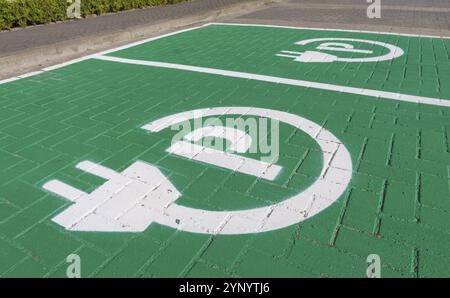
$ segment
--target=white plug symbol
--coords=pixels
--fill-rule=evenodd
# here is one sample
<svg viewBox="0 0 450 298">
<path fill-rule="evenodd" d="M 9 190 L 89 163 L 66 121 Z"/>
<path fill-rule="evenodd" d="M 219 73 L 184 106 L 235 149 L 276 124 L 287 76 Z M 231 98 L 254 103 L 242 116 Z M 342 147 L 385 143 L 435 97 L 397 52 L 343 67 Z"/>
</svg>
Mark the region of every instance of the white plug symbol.
<svg viewBox="0 0 450 298">
<path fill-rule="evenodd" d="M 269 203 L 264 206 L 239 210 L 211 210 L 191 207 L 178 204 L 176 200 L 182 196 L 157 167 L 138 160 L 120 173 L 95 163 L 87 161 L 80 162 L 76 167 L 82 170 L 101 177 L 108 181 L 89 194 L 57 180 L 53 180 L 43 184 L 45 189 L 75 203 L 52 220 L 69 230 L 84 231 L 143 232 L 152 222 L 186 232 L 214 235 L 230 235 L 251 234 L 272 231 L 293 225 L 308 219 L 324 210 L 340 198 L 350 182 L 353 170 L 350 154 L 343 143 L 320 125 L 298 115 L 275 110 L 251 107 L 215 107 L 189 111 L 167 116 L 146 124 L 142 128 L 151 132 L 157 132 L 188 119 L 196 119 L 197 115 L 215 116 L 222 115 L 244 115 L 269 118 L 286 123 L 306 133 L 320 146 L 324 161 L 320 177 L 307 188 L 278 202 Z M 231 141 L 231 151 L 241 152 L 248 149 L 249 142 L 245 142 L 246 134 L 215 127 L 210 127 L 196 132 L 189 137 L 187 141 L 194 141 L 204 136 L 214 136 Z M 223 163 L 214 158 L 218 166 L 227 167 L 244 172 L 240 163 L 235 167 L 236 155 L 225 156 Z M 269 180 L 276 176 L 280 167 L 268 171 L 272 164 L 266 170 L 264 165 L 256 175 Z M 217 157 L 229 152 L 223 151 L 212 155 Z M 250 168 L 257 164 L 249 162 Z M 195 199 L 202 200 L 202 194 Z M 208 147 L 199 146 L 204 150 Z M 247 165 L 246 159 L 242 165 Z"/>
<path fill-rule="evenodd" d="M 137 161 L 120 173 L 108 168 L 89 161 L 85 161 L 78 163 L 77 168 L 107 180 L 105 183 L 89 194 L 57 180 L 52 180 L 44 184 L 43 188 L 75 203 L 51 220 L 69 230 L 83 231 L 122 232 L 138 232 L 143 231 L 155 220 L 163 215 L 164 209 L 177 200 L 181 195 L 172 184 L 161 172 L 158 168 L 141 161 Z"/>
<path fill-rule="evenodd" d="M 316 38 L 314 39 L 309 39 L 296 42 L 295 45 L 301 46 L 305 46 L 311 43 L 320 42 L 320 43 L 316 48 L 316 50 L 309 50 L 302 52 L 283 50 L 275 56 L 292 58 L 297 62 L 342 62 L 376 62 L 385 61 L 397 58 L 403 55 L 404 51 L 399 47 L 386 43 L 372 40 L 368 40 L 348 38 Z M 379 56 L 372 56 L 375 51 L 362 49 L 356 49 L 352 43 L 356 42 L 383 48 L 388 51 L 387 53 Z M 337 57 L 339 56 L 321 52 L 321 51 L 327 51 L 361 54 L 365 55 L 365 57 Z"/>
<path fill-rule="evenodd" d="M 299 62 L 332 62 L 341 60 L 337 56 L 317 51 L 293 52 L 295 51 L 281 51 L 281 54 L 277 54 L 277 56 L 295 58 L 294 61 Z M 372 54 L 374 51 L 366 50 L 354 49 L 353 45 L 344 43 L 329 42 L 327 43 L 323 43 L 316 47 L 317 50 L 324 50 L 340 52 L 348 52 L 355 53 Z"/>
</svg>

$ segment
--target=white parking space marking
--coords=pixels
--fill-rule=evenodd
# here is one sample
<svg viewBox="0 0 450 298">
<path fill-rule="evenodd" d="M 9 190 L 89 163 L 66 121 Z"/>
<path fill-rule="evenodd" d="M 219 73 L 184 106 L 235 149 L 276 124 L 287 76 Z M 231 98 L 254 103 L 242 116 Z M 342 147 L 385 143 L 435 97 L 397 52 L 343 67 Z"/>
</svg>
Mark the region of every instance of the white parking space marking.
<svg viewBox="0 0 450 298">
<path fill-rule="evenodd" d="M 122 58 L 101 55 L 97 55 L 92 58 L 106 61 L 163 68 L 182 70 L 201 73 L 211 74 L 229 77 L 247 79 L 266 82 L 282 84 L 303 87 L 319 89 L 373 97 L 378 98 L 384 98 L 398 101 L 447 107 L 450 107 L 450 100 L 418 96 L 385 91 L 352 87 L 323 83 L 301 80 L 285 78 L 241 72 L 218 69 L 163 62 L 139 60 Z"/>
</svg>

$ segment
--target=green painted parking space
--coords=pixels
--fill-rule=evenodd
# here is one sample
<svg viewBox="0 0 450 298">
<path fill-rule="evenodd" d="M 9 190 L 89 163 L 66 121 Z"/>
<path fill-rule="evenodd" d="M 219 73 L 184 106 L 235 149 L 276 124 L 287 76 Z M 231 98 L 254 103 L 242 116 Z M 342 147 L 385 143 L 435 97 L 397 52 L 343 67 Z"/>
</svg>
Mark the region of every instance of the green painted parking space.
<svg viewBox="0 0 450 298">
<path fill-rule="evenodd" d="M 450 39 L 423 37 L 415 37 L 383 34 L 268 27 L 217 24 L 206 27 L 109 54 L 111 56 L 133 59 L 159 61 L 251 73 L 355 87 L 387 91 L 445 99 L 450 99 L 450 88 L 445 82 L 450 81 L 450 70 L 448 54 L 450 46 Z M 299 62 L 294 59 L 305 52 L 317 52 L 317 47 L 324 43 L 349 43 L 357 50 L 372 53 L 348 51 L 350 52 L 335 51 L 336 47 L 342 48 L 342 46 L 330 46 L 321 53 L 347 58 L 347 61 L 334 61 L 334 63 L 318 63 L 309 56 Z M 393 46 L 404 52 L 399 57 L 385 60 L 364 62 L 356 59 L 375 58 L 389 54 L 389 49 L 385 46 Z M 303 41 L 307 44 L 296 44 Z M 385 45 L 372 44 L 377 42 Z M 318 56 L 319 61 L 324 57 Z M 324 41 L 318 39 L 328 39 Z"/>
<path fill-rule="evenodd" d="M 440 105 L 411 103 L 342 92 L 161 67 L 90 59 L 58 69 L 0 85 L 0 253 L 0 277 L 31 276 L 66 277 L 67 255 L 76 254 L 81 258 L 81 276 L 210 277 L 343 277 L 366 277 L 367 255 L 376 254 L 380 257 L 382 277 L 410 277 L 449 276 L 450 212 L 450 153 L 449 149 L 450 108 Z M 412 52 L 389 62 L 374 62 L 376 65 L 333 62 L 327 66 L 321 62 L 305 65 L 274 55 L 297 40 L 292 29 L 242 28 L 245 32 L 236 41 L 236 28 L 228 26 L 209 26 L 160 39 L 107 55 L 113 57 L 191 65 L 281 77 L 287 77 L 369 88 L 369 81 L 337 78 L 330 75 L 340 69 L 344 78 L 354 66 L 363 75 L 373 71 L 373 79 L 383 77 L 374 69 L 404 68 Z M 122 207 L 113 221 L 130 224 L 125 227 L 103 218 L 92 217 L 92 222 L 85 221 L 101 203 L 81 215 L 82 219 L 66 226 L 64 214 L 83 199 L 44 185 L 57 180 L 97 200 L 96 191 L 140 161 L 155 166 L 173 185 L 169 192 L 181 194 L 175 203 L 185 210 L 204 210 L 207 217 L 212 212 L 231 212 L 261 208 L 284 202 L 289 198 L 306 191 L 319 180 L 327 180 L 323 167 L 335 175 L 319 189 L 331 189 L 314 197 L 311 203 L 330 202 L 314 216 L 294 210 L 297 222 L 278 226 L 268 220 L 248 219 L 248 226 L 258 222 L 257 230 L 247 230 L 226 221 L 214 232 L 207 232 L 205 218 L 195 217 L 191 226 L 181 213 L 176 215 L 180 222 L 168 222 L 155 216 L 150 224 L 141 230 L 120 230 L 136 226 L 122 220 L 132 207 Z M 247 120 L 261 108 L 266 112 L 265 120 L 274 116 L 266 111 L 281 111 L 293 119 L 300 117 L 301 129 L 280 120 L 278 127 L 271 125 L 258 143 L 263 144 L 278 131 L 279 151 L 275 162 L 282 170 L 271 180 L 167 152 L 177 131 L 168 126 L 158 130 L 142 129 L 164 117 L 188 111 L 212 108 L 222 111 L 214 121 L 227 118 Z M 445 46 L 446 40 L 372 35 L 371 38 L 398 45 L 419 43 Z M 442 89 L 416 87 L 415 94 L 413 89 L 401 89 L 402 93 L 440 97 Z M 249 42 L 257 34 L 262 39 L 261 30 L 267 30 L 267 40 L 278 41 L 274 44 Z M 332 164 L 340 147 L 346 149 L 351 159 Z M 235 155 L 255 160 L 270 154 L 242 152 Z M 339 32 L 341 38 L 369 38 L 369 35 Z M 85 160 L 114 171 L 103 173 L 100 167 L 80 167 Z M 435 77 L 427 76 L 428 82 L 443 82 L 446 76 L 439 73 Z M 323 38 L 323 32 L 312 32 L 304 38 Z M 314 125 L 318 126 L 317 135 L 307 135 Z M 449 54 L 448 50 L 433 56 L 436 60 Z M 208 114 L 202 120 L 212 119 L 218 115 Z M 235 107 L 228 113 L 222 112 L 224 107 Z M 254 108 L 241 113 L 239 107 Z M 125 199 L 134 199 L 132 191 Z M 318 132 L 329 132 L 333 138 Z M 323 149 L 325 145 L 338 149 Z M 284 218 L 292 214 L 285 210 Z M 381 50 L 373 55 L 386 54 Z M 131 181 L 142 181 L 142 176 Z"/>
</svg>

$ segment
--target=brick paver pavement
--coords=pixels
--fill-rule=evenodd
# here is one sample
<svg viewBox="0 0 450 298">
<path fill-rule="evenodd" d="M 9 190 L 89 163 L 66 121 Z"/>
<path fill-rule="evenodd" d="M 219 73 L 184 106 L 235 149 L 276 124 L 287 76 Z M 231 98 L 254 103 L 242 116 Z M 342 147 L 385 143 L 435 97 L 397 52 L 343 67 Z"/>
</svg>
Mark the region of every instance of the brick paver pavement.
<svg viewBox="0 0 450 298">
<path fill-rule="evenodd" d="M 412 277 L 449 276 L 450 214 L 450 106 L 450 89 L 445 83 L 449 78 L 450 39 L 355 32 L 314 30 L 252 26 L 211 25 L 95 57 L 64 67 L 0 85 L 0 276 L 66 276 L 67 255 L 75 253 L 82 259 L 82 276 L 141 276 L 224 277 L 299 276 L 365 277 L 367 268 L 366 257 L 372 253 L 381 256 L 381 277 Z M 145 124 L 175 113 L 212 107 L 253 107 L 280 111 L 312 121 L 301 129 L 283 122 L 279 125 L 279 157 L 276 163 L 283 169 L 273 181 L 168 153 L 175 131 L 169 128 L 151 132 L 142 128 Z M 142 182 L 146 175 L 138 175 L 123 185 L 119 183 L 93 199 L 91 208 L 75 214 L 76 219 L 66 228 L 52 220 L 83 199 L 74 192 L 66 197 L 44 188 L 44 184 L 56 179 L 85 193 L 93 193 L 117 174 L 93 175 L 76 166 L 87 160 L 120 173 L 137 161 L 143 161 L 158 168 L 182 195 L 176 201 L 177 205 L 208 212 L 232 212 L 274 205 L 307 190 L 317 181 L 324 181 L 323 187 L 302 207 L 269 210 L 264 217 L 240 217 L 248 223 L 239 227 L 244 229 L 255 225 L 262 230 L 281 211 L 285 219 L 295 214 L 299 222 L 261 233 L 222 235 L 220 231 L 237 229 L 229 217 L 215 227 L 218 234 L 206 231 L 204 218 L 187 218 L 182 214 L 171 215 L 173 203 L 165 205 L 163 216 L 139 232 L 101 232 L 99 226 L 127 230 L 127 216 L 141 221 L 137 210 L 146 210 L 155 218 L 160 215 L 146 200 L 166 197 L 153 187 L 142 197 L 126 196 L 134 202 L 127 208 L 108 203 L 119 199 L 123 191 L 140 191 L 128 184 Z M 321 47 L 323 52 L 346 60 L 311 62 L 297 58 L 307 52 L 317 52 Z M 368 62 L 351 60 L 390 55 L 390 59 Z M 331 203 L 313 217 L 308 214 L 326 202 Z M 337 153 L 344 146 L 349 152 L 350 162 Z M 241 153 L 242 157 L 260 159 L 261 153 Z M 251 110 L 246 114 L 232 114 L 232 118 L 251 118 Z M 343 42 L 350 43 L 350 52 L 340 51 Z M 314 124 L 321 128 L 311 135 L 306 133 Z M 272 129 L 261 136 L 266 140 L 275 135 Z M 331 38 L 331 44 L 323 45 L 321 38 Z M 186 226 L 203 232 L 185 232 Z M 316 40 L 304 45 L 297 43 L 303 40 Z M 329 186 L 343 191 L 325 191 Z M 244 22 L 258 16 L 240 18 Z"/>
</svg>

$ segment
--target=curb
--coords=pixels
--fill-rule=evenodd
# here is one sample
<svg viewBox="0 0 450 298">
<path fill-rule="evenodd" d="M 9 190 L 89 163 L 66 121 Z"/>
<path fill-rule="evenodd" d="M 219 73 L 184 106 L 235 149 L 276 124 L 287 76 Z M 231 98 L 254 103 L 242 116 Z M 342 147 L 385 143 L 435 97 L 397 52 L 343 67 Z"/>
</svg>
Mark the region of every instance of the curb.
<svg viewBox="0 0 450 298">
<path fill-rule="evenodd" d="M 126 44 L 172 31 L 179 30 L 190 26 L 203 24 L 227 18 L 234 17 L 253 11 L 264 8 L 272 4 L 285 1 L 285 0 L 244 0 L 240 3 L 202 13 L 188 16 L 180 19 L 163 21 L 157 24 L 133 26 L 124 29 L 108 32 L 103 34 L 80 38 L 22 50 L 0 58 L 0 79 L 4 79 L 25 73 L 38 70 L 56 64 Z"/>
</svg>

